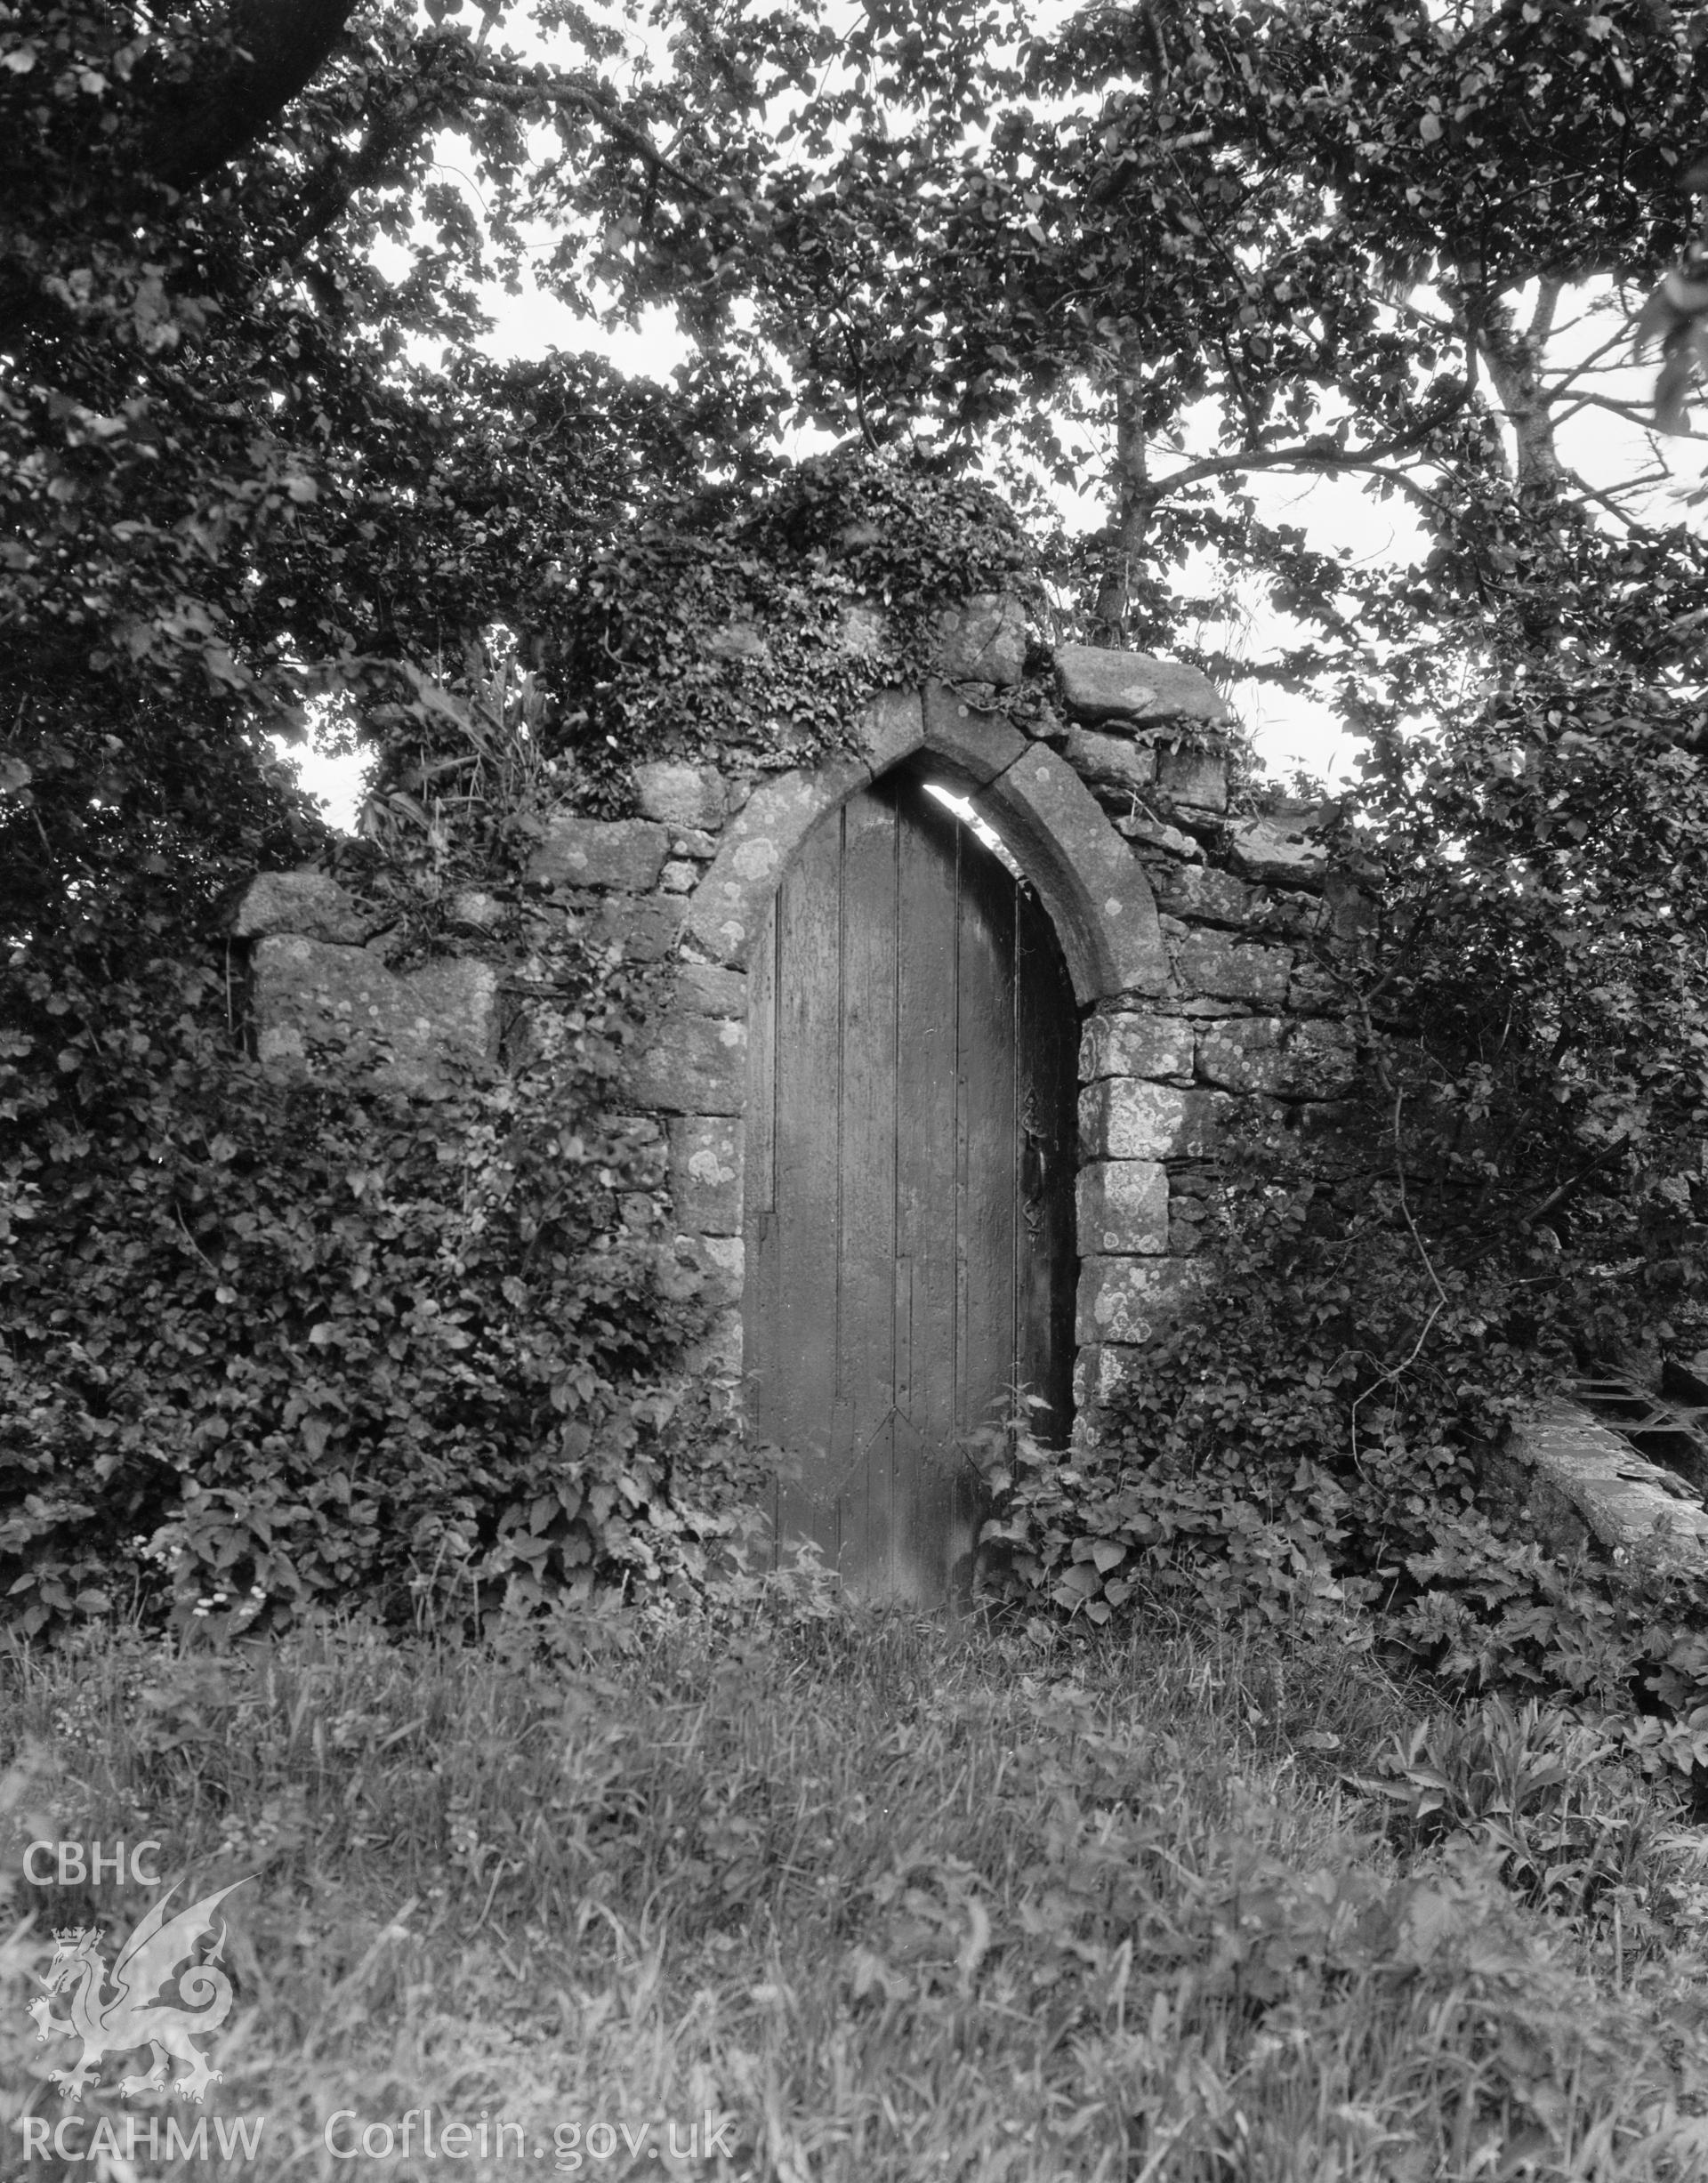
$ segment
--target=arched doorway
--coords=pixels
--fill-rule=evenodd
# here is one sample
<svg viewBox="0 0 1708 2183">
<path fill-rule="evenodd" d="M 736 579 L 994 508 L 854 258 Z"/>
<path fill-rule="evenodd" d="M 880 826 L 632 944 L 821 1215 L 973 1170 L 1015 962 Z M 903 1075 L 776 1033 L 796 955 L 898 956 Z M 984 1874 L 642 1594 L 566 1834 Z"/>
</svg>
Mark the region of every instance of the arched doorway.
<svg viewBox="0 0 1708 2183">
<path fill-rule="evenodd" d="M 1075 1275 L 1074 1195 L 1077 1025 L 1071 987 L 1052 926 L 1031 891 L 971 826 L 927 792 L 928 775 L 903 767 L 819 820 L 788 866 L 750 956 L 744 1341 L 752 1432 L 802 1457 L 802 1475 L 779 1487 L 778 1535 L 810 1535 L 852 1588 L 932 1604 L 968 1588 L 980 1510 L 963 1443 L 1017 1382 L 1043 1398 L 1040 1437 L 1065 1442 L 1070 1422 Z"/>
</svg>

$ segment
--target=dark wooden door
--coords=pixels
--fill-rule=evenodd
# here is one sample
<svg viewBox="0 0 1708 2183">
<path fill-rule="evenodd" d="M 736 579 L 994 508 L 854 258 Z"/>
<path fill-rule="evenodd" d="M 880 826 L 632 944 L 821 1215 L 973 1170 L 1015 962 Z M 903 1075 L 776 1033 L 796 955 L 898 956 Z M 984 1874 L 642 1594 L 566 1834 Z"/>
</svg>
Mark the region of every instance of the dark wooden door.
<svg viewBox="0 0 1708 2183">
<path fill-rule="evenodd" d="M 1016 1384 L 1043 1397 L 1040 1438 L 1064 1442 L 1069 1422 L 1075 1277 L 1074 1196 L 1077 1022 L 1065 967 L 1047 915 L 995 854 L 910 777 L 891 777 L 820 823 L 786 875 L 751 964 L 745 1337 L 752 1430 L 803 1461 L 802 1475 L 778 1486 L 778 1537 L 810 1535 L 854 1590 L 935 1604 L 970 1587 L 981 1508 L 963 1443 Z"/>
</svg>

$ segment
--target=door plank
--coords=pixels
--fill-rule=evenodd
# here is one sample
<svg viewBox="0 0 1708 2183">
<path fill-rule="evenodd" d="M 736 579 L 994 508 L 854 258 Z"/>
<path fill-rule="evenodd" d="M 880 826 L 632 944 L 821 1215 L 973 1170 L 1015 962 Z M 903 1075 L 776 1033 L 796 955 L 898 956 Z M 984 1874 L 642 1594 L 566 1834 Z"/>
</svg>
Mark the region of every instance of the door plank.
<svg viewBox="0 0 1708 2183">
<path fill-rule="evenodd" d="M 911 1430 L 899 1435 L 908 1536 L 905 1583 L 909 1597 L 943 1598 L 955 1502 L 953 1478 L 957 1430 L 959 1243 L 957 1188 L 957 897 L 963 829 L 953 816 L 910 785 L 900 839 L 898 1034 L 898 1122 L 897 1249 L 912 1262 L 909 1383 L 896 1403 Z"/>
<path fill-rule="evenodd" d="M 849 1583 L 880 1595 L 893 1593 L 900 1583 L 904 1538 L 896 1502 L 896 1173 L 898 1124 L 897 1023 L 898 816 L 894 797 L 865 793 L 844 807 L 842 931 L 842 1225 L 840 1237 L 842 1323 L 838 1389 L 850 1422 L 842 1492 L 842 1573 Z"/>
<path fill-rule="evenodd" d="M 777 1375 L 785 1392 L 777 1411 L 781 1445 L 802 1466 L 798 1485 L 785 1481 L 779 1498 L 779 1543 L 800 1533 L 816 1541 L 833 1567 L 842 1550 L 834 1477 L 839 1328 L 840 1093 L 842 1079 L 841 963 L 841 813 L 810 832 L 779 888 L 777 913 L 778 999 L 777 1007 L 775 1179 L 780 1212 L 777 1273 Z"/>
</svg>

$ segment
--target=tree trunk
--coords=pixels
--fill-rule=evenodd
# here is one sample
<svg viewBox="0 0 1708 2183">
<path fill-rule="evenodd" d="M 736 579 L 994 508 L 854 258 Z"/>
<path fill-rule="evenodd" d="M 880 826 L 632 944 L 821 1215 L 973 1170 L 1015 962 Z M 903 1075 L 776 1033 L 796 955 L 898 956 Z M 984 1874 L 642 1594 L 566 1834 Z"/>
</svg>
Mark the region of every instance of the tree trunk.
<svg viewBox="0 0 1708 2183">
<path fill-rule="evenodd" d="M 1517 456 L 1515 481 L 1521 501 L 1527 504 L 1553 498 L 1565 480 L 1555 445 L 1553 419 L 1541 370 L 1543 354 L 1562 286 L 1559 280 L 1543 282 L 1529 326 L 1520 331 L 1505 305 L 1497 303 L 1471 331 L 1501 405 L 1513 431 Z"/>
<path fill-rule="evenodd" d="M 1116 428 L 1115 457 L 1110 472 L 1112 508 L 1103 568 L 1094 608 L 1091 641 L 1111 649 L 1122 646 L 1126 634 L 1134 568 L 1145 544 L 1156 496 L 1148 477 L 1142 416 L 1142 366 L 1136 358 L 1124 353 L 1116 383 Z"/>
<path fill-rule="evenodd" d="M 176 189 L 187 189 L 242 154 L 307 85 L 326 62 L 355 6 L 355 0 L 230 0 L 225 22 L 205 71 L 197 71 L 165 101 L 145 129 L 141 158 L 150 172 Z"/>
</svg>

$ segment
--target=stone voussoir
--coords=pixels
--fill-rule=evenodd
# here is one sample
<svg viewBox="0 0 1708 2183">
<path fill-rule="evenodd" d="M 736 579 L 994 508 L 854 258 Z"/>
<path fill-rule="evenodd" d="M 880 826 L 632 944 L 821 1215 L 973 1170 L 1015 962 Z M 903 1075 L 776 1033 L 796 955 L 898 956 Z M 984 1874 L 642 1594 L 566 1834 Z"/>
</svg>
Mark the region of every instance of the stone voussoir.
<svg viewBox="0 0 1708 2183">
<path fill-rule="evenodd" d="M 1065 912 L 1056 922 L 1076 998 L 1082 1004 L 1123 993 L 1161 993 L 1167 980 L 1167 963 L 1154 899 L 1142 869 L 1067 761 L 1044 745 L 1034 744 L 990 785 L 1002 813 L 993 822 L 1047 902 Z"/>
<path fill-rule="evenodd" d="M 686 930 L 699 947 L 721 963 L 743 966 L 789 857 L 817 819 L 870 779 L 869 767 L 858 759 L 846 759 L 761 782 L 726 827 L 718 853 L 687 900 Z"/>
</svg>

